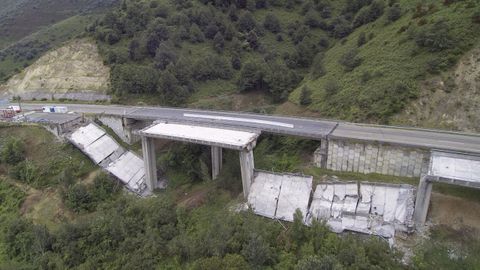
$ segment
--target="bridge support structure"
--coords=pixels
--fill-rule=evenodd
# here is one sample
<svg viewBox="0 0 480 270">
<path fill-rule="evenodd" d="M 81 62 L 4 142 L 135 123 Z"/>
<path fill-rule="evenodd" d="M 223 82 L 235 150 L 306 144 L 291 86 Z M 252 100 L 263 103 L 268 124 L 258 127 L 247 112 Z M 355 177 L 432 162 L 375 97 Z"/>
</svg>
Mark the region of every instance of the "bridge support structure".
<svg viewBox="0 0 480 270">
<path fill-rule="evenodd" d="M 423 226 L 426 220 L 431 197 L 432 187 L 433 183 L 432 183 L 427 175 L 423 175 L 420 179 L 417 191 L 416 199 L 415 204 L 414 219 L 416 226 Z"/>
<path fill-rule="evenodd" d="M 153 191 L 156 188 L 158 179 L 157 174 L 156 160 L 155 145 L 154 138 L 142 136 L 141 138 L 142 142 L 142 147 L 144 163 L 147 188 L 149 191 Z"/>
<path fill-rule="evenodd" d="M 254 176 L 254 164 L 253 149 L 256 144 L 256 140 L 261 133 L 257 132 L 236 130 L 224 128 L 217 128 L 184 124 L 179 124 L 160 122 L 155 123 L 139 132 L 142 140 L 142 147 L 144 158 L 145 174 L 148 190 L 152 192 L 156 188 L 157 178 L 157 173 L 155 153 L 155 145 L 154 141 L 156 138 L 174 140 L 183 142 L 207 145 L 211 147 L 212 170 L 212 179 L 217 178 L 222 167 L 222 154 L 223 148 L 239 151 L 242 181 L 244 197 L 247 199 Z"/>
<path fill-rule="evenodd" d="M 211 146 L 211 150 L 212 170 L 212 179 L 216 179 L 217 178 L 219 174 L 223 164 L 222 149 L 221 147 L 217 146 Z"/>
<path fill-rule="evenodd" d="M 254 160 L 253 151 L 252 149 L 248 150 L 249 149 L 242 151 L 239 152 L 241 171 L 242 178 L 242 182 L 244 197 L 247 198 L 250 190 L 250 187 L 252 183 L 254 175 Z"/>
</svg>

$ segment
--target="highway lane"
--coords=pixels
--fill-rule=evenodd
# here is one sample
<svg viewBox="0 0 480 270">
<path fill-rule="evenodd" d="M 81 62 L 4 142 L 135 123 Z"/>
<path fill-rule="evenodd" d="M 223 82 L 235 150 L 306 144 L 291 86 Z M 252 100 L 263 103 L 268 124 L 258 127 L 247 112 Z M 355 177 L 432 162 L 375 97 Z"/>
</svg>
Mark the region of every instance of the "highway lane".
<svg viewBox="0 0 480 270">
<path fill-rule="evenodd" d="M 387 143 L 409 146 L 475 153 L 480 153 L 480 135 L 448 132 L 444 131 L 370 125 L 292 117 L 235 112 L 214 111 L 190 109 L 155 107 L 143 107 L 112 105 L 59 104 L 41 104 L 25 103 L 22 107 L 27 110 L 40 109 L 45 105 L 67 106 L 69 110 L 81 113 L 107 114 L 127 117 L 138 120 L 163 120 L 179 122 L 184 122 L 260 130 L 272 133 L 298 136 L 316 139 L 321 139 L 327 137 L 341 139 L 354 139 L 364 141 Z"/>
<path fill-rule="evenodd" d="M 355 139 L 365 141 L 388 143 L 399 145 L 445 150 L 465 152 L 476 153 L 480 153 L 480 136 L 471 134 L 448 132 L 437 130 L 428 130 L 393 127 L 387 127 L 347 123 L 340 123 L 329 137 L 333 139 Z"/>
</svg>

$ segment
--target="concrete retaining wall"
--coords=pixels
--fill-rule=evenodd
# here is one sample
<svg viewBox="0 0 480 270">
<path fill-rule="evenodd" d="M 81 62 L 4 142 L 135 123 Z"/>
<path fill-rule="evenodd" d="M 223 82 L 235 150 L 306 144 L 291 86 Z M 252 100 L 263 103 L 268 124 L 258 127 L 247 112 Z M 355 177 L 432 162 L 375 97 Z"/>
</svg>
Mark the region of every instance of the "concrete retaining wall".
<svg viewBox="0 0 480 270">
<path fill-rule="evenodd" d="M 430 155 L 429 151 L 422 149 L 403 147 L 385 144 L 360 142 L 337 140 L 329 140 L 328 149 L 328 157 L 325 168 L 336 171 L 341 171 L 365 173 L 376 173 L 388 175 L 411 177 L 418 177 L 422 174 L 426 174 L 428 170 Z M 321 167 L 321 152 L 319 147 L 314 155 L 314 161 L 316 166 Z"/>
</svg>

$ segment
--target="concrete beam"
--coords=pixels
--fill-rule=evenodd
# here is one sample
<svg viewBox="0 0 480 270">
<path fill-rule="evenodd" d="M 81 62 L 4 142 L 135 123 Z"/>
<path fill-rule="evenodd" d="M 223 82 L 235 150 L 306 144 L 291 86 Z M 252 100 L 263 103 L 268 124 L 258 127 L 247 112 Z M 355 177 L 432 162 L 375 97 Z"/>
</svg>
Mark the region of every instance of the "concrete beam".
<svg viewBox="0 0 480 270">
<path fill-rule="evenodd" d="M 246 150 L 246 151 L 239 151 L 241 170 L 242 180 L 242 184 L 243 188 L 244 198 L 247 199 L 253 179 L 254 175 L 254 159 L 253 152 L 251 149 L 250 151 Z"/>
<path fill-rule="evenodd" d="M 145 167 L 145 175 L 147 187 L 148 191 L 152 191 L 156 188 L 157 180 L 157 171 L 156 162 L 155 145 L 154 140 L 155 139 L 143 136 L 141 138 L 142 142 L 142 146 L 143 156 Z"/>
<path fill-rule="evenodd" d="M 425 223 L 428 211 L 431 195 L 432 187 L 432 183 L 426 175 L 425 175 L 421 177 L 417 190 L 417 193 L 415 205 L 414 217 L 415 225 L 418 226 L 423 226 Z"/>
<path fill-rule="evenodd" d="M 212 146 L 211 149 L 212 169 L 212 179 L 216 179 L 217 178 L 219 174 L 223 164 L 222 157 L 222 148 L 217 146 Z"/>
</svg>

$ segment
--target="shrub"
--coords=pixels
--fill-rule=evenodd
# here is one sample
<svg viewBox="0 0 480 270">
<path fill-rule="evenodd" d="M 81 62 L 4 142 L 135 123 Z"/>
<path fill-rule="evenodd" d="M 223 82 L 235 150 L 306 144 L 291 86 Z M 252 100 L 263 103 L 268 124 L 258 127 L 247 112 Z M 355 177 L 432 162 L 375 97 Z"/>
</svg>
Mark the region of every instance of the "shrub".
<svg viewBox="0 0 480 270">
<path fill-rule="evenodd" d="M 349 72 L 352 71 L 362 63 L 362 59 L 356 55 L 358 54 L 357 50 L 353 49 L 351 50 L 350 50 L 346 53 L 340 58 L 339 63 L 344 66 L 345 71 Z"/>
<path fill-rule="evenodd" d="M 40 178 L 40 173 L 38 168 L 33 162 L 26 160 L 21 162 L 14 166 L 10 172 L 10 176 L 15 179 L 28 184 L 35 184 Z"/>
<path fill-rule="evenodd" d="M 256 27 L 256 23 L 255 19 L 252 14 L 252 13 L 247 11 L 239 18 L 238 25 L 239 31 L 244 32 L 248 32 L 252 30 Z"/>
<path fill-rule="evenodd" d="M 393 22 L 399 19 L 402 15 L 402 11 L 400 5 L 397 3 L 392 6 L 388 8 L 387 13 L 387 19 L 389 22 Z"/>
<path fill-rule="evenodd" d="M 444 21 L 439 21 L 432 26 L 422 30 L 418 32 L 415 36 L 415 41 L 418 46 L 426 48 L 431 52 L 435 52 L 445 50 L 453 47 L 455 43 L 454 38 L 450 35 L 449 31 L 449 27 Z"/>
<path fill-rule="evenodd" d="M 9 137 L 6 141 L 1 150 L 1 161 L 11 165 L 14 165 L 24 160 L 25 158 L 25 147 L 24 143 L 20 139 L 11 137 Z"/>
<path fill-rule="evenodd" d="M 324 57 L 322 53 L 320 53 L 316 55 L 313 61 L 313 63 L 310 69 L 310 72 L 313 78 L 316 79 L 320 78 L 321 77 L 326 74 L 326 72 L 323 63 L 323 59 Z"/>
<path fill-rule="evenodd" d="M 357 42 L 357 46 L 359 47 L 363 46 L 366 42 L 366 36 L 365 32 L 361 32 L 358 37 Z"/>
<path fill-rule="evenodd" d="M 219 31 L 215 36 L 213 40 L 213 45 L 215 50 L 219 53 L 223 52 L 225 44 L 225 41 L 223 35 Z"/>
<path fill-rule="evenodd" d="M 278 19 L 273 13 L 270 13 L 266 15 L 263 25 L 265 28 L 273 33 L 277 33 L 281 31 L 280 21 Z"/>
<path fill-rule="evenodd" d="M 67 206 L 76 212 L 89 211 L 94 208 L 93 201 L 92 197 L 86 186 L 82 184 L 78 184 L 68 187 L 63 196 L 65 202 Z"/>
<path fill-rule="evenodd" d="M 265 81 L 266 71 L 267 73 L 266 63 L 262 61 L 257 61 L 259 60 L 253 61 L 252 60 L 245 63 L 242 68 L 240 74 L 239 80 L 237 82 L 240 91 L 252 90 L 257 89 L 264 89 L 266 85 Z"/>
<path fill-rule="evenodd" d="M 336 94 L 339 90 L 340 89 L 339 86 L 336 81 L 332 80 L 328 80 L 325 84 L 324 89 L 325 95 L 327 98 L 332 96 Z"/>
<path fill-rule="evenodd" d="M 303 85 L 300 95 L 300 105 L 306 106 L 307 105 L 311 104 L 312 101 L 311 96 L 311 90 L 305 85 L 304 87 Z"/>
</svg>

